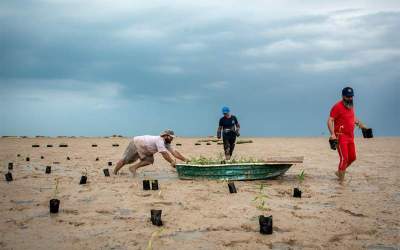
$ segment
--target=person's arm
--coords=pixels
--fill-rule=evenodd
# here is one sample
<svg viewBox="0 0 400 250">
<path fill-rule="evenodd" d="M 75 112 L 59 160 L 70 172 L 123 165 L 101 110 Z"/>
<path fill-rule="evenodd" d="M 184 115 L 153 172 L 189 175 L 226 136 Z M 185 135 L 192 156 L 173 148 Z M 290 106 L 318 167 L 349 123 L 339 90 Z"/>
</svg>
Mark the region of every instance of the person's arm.
<svg viewBox="0 0 400 250">
<path fill-rule="evenodd" d="M 240 136 L 240 125 L 236 117 L 235 116 L 235 120 L 236 132 L 237 136 Z"/>
<path fill-rule="evenodd" d="M 180 160 L 185 162 L 189 160 L 176 150 L 173 149 L 170 151 L 173 156 Z"/>
<path fill-rule="evenodd" d="M 333 117 L 329 117 L 327 123 L 328 129 L 330 133 L 330 139 L 336 139 L 336 136 L 334 130 L 334 119 Z"/>
<path fill-rule="evenodd" d="M 355 120 L 355 124 L 361 129 L 367 129 L 368 127 L 364 124 L 357 118 Z"/>
<path fill-rule="evenodd" d="M 221 137 L 222 126 L 219 126 L 217 130 L 217 138 L 220 139 Z"/>
<path fill-rule="evenodd" d="M 171 166 L 175 168 L 175 164 L 176 164 L 175 160 L 172 159 L 170 155 L 169 155 L 167 151 L 164 151 L 160 152 L 160 153 L 166 161 L 168 161 L 171 165 Z"/>
</svg>

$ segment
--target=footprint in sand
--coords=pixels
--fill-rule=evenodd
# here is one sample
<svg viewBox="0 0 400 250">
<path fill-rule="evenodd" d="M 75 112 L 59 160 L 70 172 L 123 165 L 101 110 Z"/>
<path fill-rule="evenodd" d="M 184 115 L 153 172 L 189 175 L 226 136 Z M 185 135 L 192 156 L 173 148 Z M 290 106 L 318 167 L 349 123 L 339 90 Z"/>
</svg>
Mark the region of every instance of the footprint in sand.
<svg viewBox="0 0 400 250">
<path fill-rule="evenodd" d="M 103 214 L 112 214 L 113 212 L 109 210 L 106 210 L 102 209 L 100 210 L 96 210 L 96 213 Z"/>
<path fill-rule="evenodd" d="M 63 209 L 63 211 L 65 214 L 69 214 L 78 215 L 79 213 L 79 211 L 78 210 L 68 209 Z"/>
</svg>

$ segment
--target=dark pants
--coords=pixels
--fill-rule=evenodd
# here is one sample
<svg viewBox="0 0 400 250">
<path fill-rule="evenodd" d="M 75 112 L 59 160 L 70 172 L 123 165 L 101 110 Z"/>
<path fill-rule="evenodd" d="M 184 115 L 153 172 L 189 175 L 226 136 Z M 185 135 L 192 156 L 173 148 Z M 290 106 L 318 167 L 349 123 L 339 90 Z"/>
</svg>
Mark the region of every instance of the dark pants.
<svg viewBox="0 0 400 250">
<path fill-rule="evenodd" d="M 225 155 L 229 155 L 232 156 L 233 150 L 234 152 L 236 138 L 236 134 L 231 132 L 232 133 L 224 133 L 223 136 L 223 140 Z"/>
</svg>

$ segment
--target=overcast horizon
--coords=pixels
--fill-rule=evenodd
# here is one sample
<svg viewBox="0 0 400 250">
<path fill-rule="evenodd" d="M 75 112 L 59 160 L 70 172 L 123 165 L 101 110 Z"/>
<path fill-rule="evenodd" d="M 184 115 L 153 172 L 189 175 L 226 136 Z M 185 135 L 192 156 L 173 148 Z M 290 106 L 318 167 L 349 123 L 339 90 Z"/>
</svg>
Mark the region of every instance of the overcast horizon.
<svg viewBox="0 0 400 250">
<path fill-rule="evenodd" d="M 376 136 L 400 136 L 400 2 L 367 0 L 323 2 L 314 0 L 310 1 L 202 1 L 190 2 L 178 0 L 168 1 L 84 1 L 66 0 L 0 1 L 0 135 L 51 136 L 94 136 L 158 134 L 167 127 L 173 129 L 178 136 L 190 137 L 215 135 L 222 106 L 229 106 L 241 124 L 243 137 L 281 137 L 328 136 L 326 122 L 331 108 L 341 97 L 341 88 L 352 85 L 355 92 L 355 108 L 357 117 L 373 129 Z"/>
</svg>

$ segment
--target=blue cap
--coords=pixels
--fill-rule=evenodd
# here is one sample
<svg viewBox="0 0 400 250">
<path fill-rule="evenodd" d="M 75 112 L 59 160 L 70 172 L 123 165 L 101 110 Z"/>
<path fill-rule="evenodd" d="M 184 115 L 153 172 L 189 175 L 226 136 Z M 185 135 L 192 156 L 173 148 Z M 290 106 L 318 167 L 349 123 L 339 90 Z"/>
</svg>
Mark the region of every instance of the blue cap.
<svg viewBox="0 0 400 250">
<path fill-rule="evenodd" d="M 354 96 L 354 90 L 350 87 L 347 87 L 343 88 L 342 92 L 342 96 L 350 97 Z"/>
<path fill-rule="evenodd" d="M 225 114 L 230 112 L 230 111 L 229 107 L 223 107 L 222 109 L 222 113 Z"/>
</svg>

